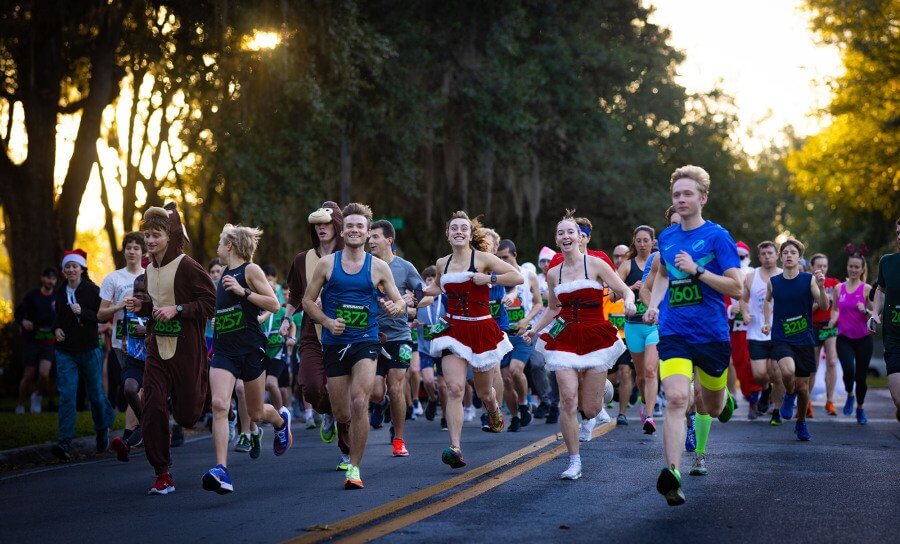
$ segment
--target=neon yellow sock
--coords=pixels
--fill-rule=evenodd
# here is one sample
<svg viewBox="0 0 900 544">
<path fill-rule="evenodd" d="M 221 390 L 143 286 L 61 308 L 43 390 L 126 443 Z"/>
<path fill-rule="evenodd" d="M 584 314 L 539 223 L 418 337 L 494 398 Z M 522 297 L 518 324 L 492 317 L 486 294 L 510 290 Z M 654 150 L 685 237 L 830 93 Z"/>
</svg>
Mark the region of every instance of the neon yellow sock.
<svg viewBox="0 0 900 544">
<path fill-rule="evenodd" d="M 697 413 L 695 421 L 695 429 L 697 441 L 696 453 L 701 454 L 705 454 L 705 451 L 711 427 L 712 417 L 708 414 Z"/>
</svg>

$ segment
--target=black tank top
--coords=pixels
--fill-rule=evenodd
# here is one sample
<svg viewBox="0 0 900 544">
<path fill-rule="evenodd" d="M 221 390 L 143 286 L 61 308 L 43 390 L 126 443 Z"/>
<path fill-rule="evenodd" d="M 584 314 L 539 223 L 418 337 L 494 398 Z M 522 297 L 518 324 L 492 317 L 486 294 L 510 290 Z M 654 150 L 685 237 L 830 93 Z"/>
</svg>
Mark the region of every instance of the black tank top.
<svg viewBox="0 0 900 544">
<path fill-rule="evenodd" d="M 634 289 L 636 310 L 634 316 L 626 317 L 626 322 L 633 324 L 643 324 L 643 316 L 647 308 L 640 299 L 638 291 Z M 643 278 L 643 271 L 637 263 L 635 258 L 630 259 L 630 268 L 628 274 L 625 279 L 625 284 L 630 287 L 632 285 Z"/>
<path fill-rule="evenodd" d="M 257 320 L 261 310 L 246 298 L 227 291 L 220 280 L 217 284 L 216 303 L 216 313 L 214 325 L 214 350 L 217 355 L 230 356 L 240 356 L 256 351 L 264 352 L 266 338 Z M 245 272 L 248 262 L 234 269 L 227 269 L 222 273 L 222 277 L 231 276 L 235 278 L 240 286 L 247 288 L 248 284 L 245 276 Z"/>
</svg>

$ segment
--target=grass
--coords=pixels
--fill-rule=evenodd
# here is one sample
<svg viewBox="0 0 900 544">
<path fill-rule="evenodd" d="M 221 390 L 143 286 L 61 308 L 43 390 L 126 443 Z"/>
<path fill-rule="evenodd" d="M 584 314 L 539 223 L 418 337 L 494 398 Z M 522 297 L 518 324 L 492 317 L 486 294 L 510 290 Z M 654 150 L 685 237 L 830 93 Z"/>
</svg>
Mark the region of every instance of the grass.
<svg viewBox="0 0 900 544">
<path fill-rule="evenodd" d="M 888 388 L 888 376 L 875 376 L 869 375 L 867 379 L 867 384 L 869 388 Z"/>
<path fill-rule="evenodd" d="M 0 436 L 0 450 L 4 450 L 55 441 L 57 437 L 58 429 L 57 413 L 52 412 L 35 414 L 28 413 L 19 415 L 9 412 L 1 412 L 0 417 L 0 426 L 4 431 Z M 94 436 L 93 422 L 89 411 L 77 413 L 75 437 Z M 112 428 L 121 430 L 124 426 L 124 413 L 118 413 Z"/>
</svg>

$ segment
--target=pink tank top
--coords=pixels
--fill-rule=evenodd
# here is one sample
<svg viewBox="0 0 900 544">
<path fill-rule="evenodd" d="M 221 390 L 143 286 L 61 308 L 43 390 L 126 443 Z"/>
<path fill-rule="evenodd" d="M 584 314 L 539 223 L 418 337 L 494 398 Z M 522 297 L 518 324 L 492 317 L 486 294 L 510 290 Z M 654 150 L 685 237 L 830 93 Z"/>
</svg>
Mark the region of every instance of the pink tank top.
<svg viewBox="0 0 900 544">
<path fill-rule="evenodd" d="M 866 302 L 864 294 L 865 290 L 865 284 L 861 283 L 855 292 L 851 293 L 847 292 L 845 283 L 841 283 L 838 299 L 838 312 L 839 312 L 837 324 L 839 334 L 851 339 L 855 339 L 862 338 L 869 334 L 867 323 L 867 315 L 857 309 L 857 303 L 862 303 L 864 306 Z"/>
</svg>

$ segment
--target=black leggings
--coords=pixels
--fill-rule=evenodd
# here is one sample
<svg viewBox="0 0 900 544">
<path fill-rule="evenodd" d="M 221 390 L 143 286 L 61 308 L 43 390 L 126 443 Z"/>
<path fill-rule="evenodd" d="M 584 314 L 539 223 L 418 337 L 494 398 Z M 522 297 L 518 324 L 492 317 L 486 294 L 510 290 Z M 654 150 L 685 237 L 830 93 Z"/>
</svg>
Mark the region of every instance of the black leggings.
<svg viewBox="0 0 900 544">
<path fill-rule="evenodd" d="M 869 367 L 873 352 L 873 342 L 871 334 L 855 340 L 842 335 L 838 335 L 836 343 L 837 352 L 842 368 L 844 385 L 848 395 L 853 393 L 853 385 L 855 379 L 857 403 L 863 405 L 867 390 L 867 378 Z"/>
</svg>

